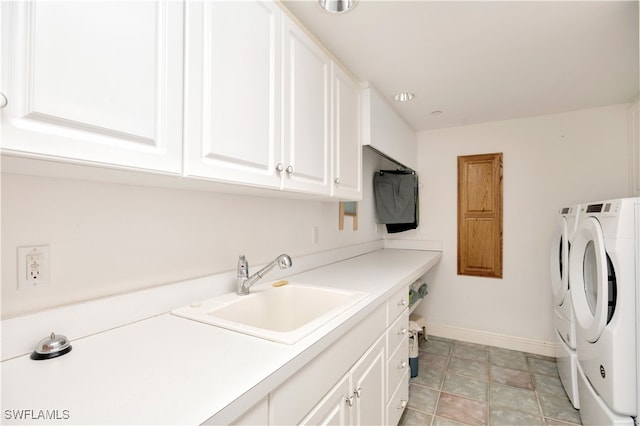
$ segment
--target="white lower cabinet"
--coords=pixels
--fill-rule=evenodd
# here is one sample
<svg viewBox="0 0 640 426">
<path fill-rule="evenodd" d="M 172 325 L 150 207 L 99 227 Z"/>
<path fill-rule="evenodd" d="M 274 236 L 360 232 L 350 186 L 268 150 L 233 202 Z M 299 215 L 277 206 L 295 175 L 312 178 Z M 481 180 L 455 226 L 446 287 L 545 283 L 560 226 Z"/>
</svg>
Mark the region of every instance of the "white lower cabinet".
<svg viewBox="0 0 640 426">
<path fill-rule="evenodd" d="M 409 396 L 409 371 L 407 370 L 401 380 L 408 385 L 404 386 L 399 386 L 391 397 L 386 407 L 387 418 L 384 424 L 389 425 L 397 425 L 407 405 Z"/>
<path fill-rule="evenodd" d="M 338 383 L 325 397 L 300 423 L 303 425 L 345 425 L 350 423 L 350 407 L 347 402 L 352 397 L 350 393 L 352 388 L 349 375 L 342 378 Z"/>
<path fill-rule="evenodd" d="M 402 378 L 409 369 L 408 358 L 408 309 L 398 319 L 387 331 L 387 370 L 387 394 L 388 398 L 394 393 L 397 387 L 403 384 Z M 396 342 L 393 345 L 389 342 Z"/>
<path fill-rule="evenodd" d="M 387 300 L 387 321 L 388 327 L 386 331 L 386 352 L 387 356 L 386 375 L 386 425 L 393 425 L 397 424 L 408 402 L 409 382 L 409 373 L 410 369 L 408 361 L 409 352 L 408 343 L 408 328 L 409 324 L 408 297 L 409 287 L 404 287 Z"/>
<path fill-rule="evenodd" d="M 300 423 L 304 425 L 328 424 L 337 425 L 382 425 L 385 419 L 384 388 L 384 372 L 385 366 L 384 341 L 381 337 L 356 364 L 306 417 Z"/>
<path fill-rule="evenodd" d="M 384 339 L 381 337 L 378 341 L 360 360 L 353 369 L 351 375 L 351 389 L 352 394 L 348 397 L 350 401 L 351 424 L 356 425 L 374 425 L 383 424 L 385 419 L 384 395 L 385 395 L 384 377 L 385 373 L 385 350 Z"/>
<path fill-rule="evenodd" d="M 349 373 L 359 361 L 384 334 L 386 321 L 386 309 L 384 303 L 375 310 L 334 343 L 322 351 L 312 360 L 271 393 L 269 405 L 270 417 L 270 425 L 287 425 L 298 424 L 309 415 L 315 408 Z"/>
<path fill-rule="evenodd" d="M 407 308 L 408 288 L 404 287 L 337 341 L 326 349 L 269 395 L 269 425 L 302 424 L 309 425 L 368 425 L 397 424 L 408 401 L 409 366 L 408 361 L 408 312 Z"/>
</svg>

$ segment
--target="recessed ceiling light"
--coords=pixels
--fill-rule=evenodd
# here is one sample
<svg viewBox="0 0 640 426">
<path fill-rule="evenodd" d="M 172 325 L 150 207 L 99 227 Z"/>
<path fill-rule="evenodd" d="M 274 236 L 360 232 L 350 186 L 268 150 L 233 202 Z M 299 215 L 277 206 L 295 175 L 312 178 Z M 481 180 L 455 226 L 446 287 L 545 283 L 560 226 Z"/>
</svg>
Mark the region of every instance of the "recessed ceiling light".
<svg viewBox="0 0 640 426">
<path fill-rule="evenodd" d="M 319 6 L 325 11 L 331 13 L 338 14 L 346 12 L 352 10 L 357 4 L 359 0 L 318 0 Z"/>
<path fill-rule="evenodd" d="M 414 99 L 415 95 L 414 93 L 408 92 L 401 92 L 395 95 L 394 95 L 393 99 L 400 102 L 405 102 Z"/>
</svg>

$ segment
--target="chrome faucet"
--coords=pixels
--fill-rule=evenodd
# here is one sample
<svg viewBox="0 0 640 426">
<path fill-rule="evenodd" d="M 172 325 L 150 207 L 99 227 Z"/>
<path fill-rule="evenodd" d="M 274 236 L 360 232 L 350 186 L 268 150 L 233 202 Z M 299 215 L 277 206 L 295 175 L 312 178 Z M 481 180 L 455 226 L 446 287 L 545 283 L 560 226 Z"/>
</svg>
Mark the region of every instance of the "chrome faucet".
<svg viewBox="0 0 640 426">
<path fill-rule="evenodd" d="M 237 295 L 248 295 L 250 287 L 261 278 L 275 266 L 278 265 L 282 269 L 286 269 L 292 266 L 292 259 L 286 254 L 282 254 L 257 272 L 250 276 L 249 275 L 249 265 L 244 255 L 239 256 L 237 268 Z"/>
</svg>

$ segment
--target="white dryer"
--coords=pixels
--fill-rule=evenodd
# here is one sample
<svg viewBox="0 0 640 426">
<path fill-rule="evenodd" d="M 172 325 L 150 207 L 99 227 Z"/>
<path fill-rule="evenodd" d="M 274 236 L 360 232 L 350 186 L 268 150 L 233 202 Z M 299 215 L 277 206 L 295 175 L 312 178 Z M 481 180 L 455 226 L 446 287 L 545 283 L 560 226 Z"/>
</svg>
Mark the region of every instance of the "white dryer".
<svg viewBox="0 0 640 426">
<path fill-rule="evenodd" d="M 586 204 L 582 206 L 578 228 L 575 234 L 569 258 L 570 290 L 576 319 L 579 396 L 582 422 L 586 425 L 614 425 L 633 424 L 638 412 L 638 383 L 636 315 L 636 302 L 638 283 L 636 271 L 639 254 L 638 245 L 640 198 L 627 198 Z"/>
<path fill-rule="evenodd" d="M 576 333 L 573 307 L 570 295 L 569 260 L 569 255 L 573 237 L 577 228 L 580 205 L 565 207 L 560 210 L 560 216 L 552 239 L 550 251 L 550 263 L 551 283 L 553 299 L 553 319 L 557 344 L 556 356 L 559 375 L 567 395 L 575 408 L 579 408 L 577 372 Z"/>
</svg>

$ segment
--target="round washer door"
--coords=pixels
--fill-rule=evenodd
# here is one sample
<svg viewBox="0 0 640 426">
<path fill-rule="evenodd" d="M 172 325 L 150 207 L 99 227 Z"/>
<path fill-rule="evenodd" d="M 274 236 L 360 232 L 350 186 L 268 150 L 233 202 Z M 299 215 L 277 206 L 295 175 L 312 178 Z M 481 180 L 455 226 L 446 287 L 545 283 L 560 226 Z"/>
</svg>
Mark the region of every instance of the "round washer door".
<svg viewBox="0 0 640 426">
<path fill-rule="evenodd" d="M 607 258 L 605 249 L 603 233 L 599 221 L 591 216 L 581 221 L 574 238 L 569 259 L 569 272 L 571 279 L 571 294 L 577 325 L 580 330 L 580 334 L 589 342 L 597 341 L 606 324 L 608 311 L 608 299 Z"/>
<path fill-rule="evenodd" d="M 554 231 L 550 249 L 550 261 L 551 283 L 554 304 L 558 306 L 563 304 L 566 293 L 569 289 L 568 270 L 569 245 L 568 240 L 568 226 L 565 218 L 561 216 Z"/>
</svg>

